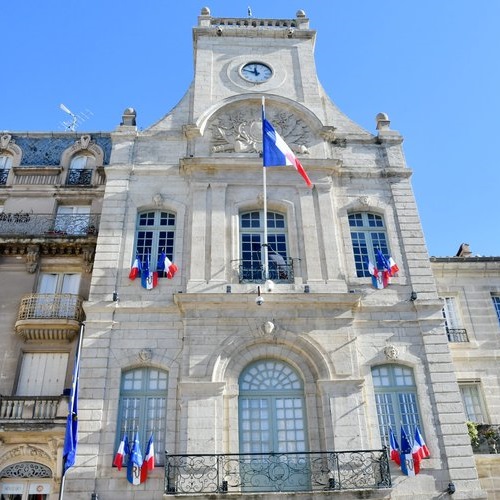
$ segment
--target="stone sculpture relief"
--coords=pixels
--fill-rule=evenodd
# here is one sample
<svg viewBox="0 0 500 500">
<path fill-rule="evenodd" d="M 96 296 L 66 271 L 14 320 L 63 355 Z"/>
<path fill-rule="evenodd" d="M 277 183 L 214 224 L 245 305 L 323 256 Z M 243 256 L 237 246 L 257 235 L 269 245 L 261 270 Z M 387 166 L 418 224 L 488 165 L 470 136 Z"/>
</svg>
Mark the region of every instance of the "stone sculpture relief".
<svg viewBox="0 0 500 500">
<path fill-rule="evenodd" d="M 262 122 L 259 109 L 240 109 L 222 114 L 215 119 L 211 127 L 212 137 L 211 153 L 260 153 L 262 149 Z M 295 153 L 300 154 L 309 154 L 308 145 L 309 130 L 303 121 L 290 113 L 281 111 L 265 117 L 272 123 L 276 130 Z"/>
</svg>

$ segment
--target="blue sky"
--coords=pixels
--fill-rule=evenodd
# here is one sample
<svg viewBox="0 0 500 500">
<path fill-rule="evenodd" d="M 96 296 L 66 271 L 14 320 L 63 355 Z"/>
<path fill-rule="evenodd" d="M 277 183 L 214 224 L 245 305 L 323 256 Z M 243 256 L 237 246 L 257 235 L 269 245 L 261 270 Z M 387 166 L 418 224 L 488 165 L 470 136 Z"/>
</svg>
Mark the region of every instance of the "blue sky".
<svg viewBox="0 0 500 500">
<path fill-rule="evenodd" d="M 208 6 L 215 17 L 246 17 L 249 4 L 255 17 L 293 18 L 298 9 L 305 10 L 312 27 L 317 30 L 316 61 L 319 77 L 329 96 L 343 112 L 371 132 L 375 132 L 375 115 L 382 111 L 389 115 L 392 128 L 403 134 L 407 163 L 414 173 L 412 180 L 430 255 L 453 256 L 462 242 L 469 243 L 474 255 L 500 256 L 500 227 L 498 214 L 500 193 L 500 162 L 498 158 L 498 122 L 500 115 L 500 2 L 493 0 L 384 0 L 377 2 L 365 0 L 300 0 L 293 4 L 288 0 L 263 1 L 215 0 L 206 2 L 154 0 L 112 2 L 103 0 L 15 0 L 2 10 L 2 61 L 0 130 L 18 131 L 62 131 L 67 117 L 58 107 L 63 102 L 73 113 L 88 116 L 80 126 L 79 131 L 112 131 L 119 124 L 123 110 L 130 106 L 137 110 L 139 128 L 147 128 L 173 108 L 189 86 L 193 73 L 191 31 L 203 6 Z"/>
</svg>

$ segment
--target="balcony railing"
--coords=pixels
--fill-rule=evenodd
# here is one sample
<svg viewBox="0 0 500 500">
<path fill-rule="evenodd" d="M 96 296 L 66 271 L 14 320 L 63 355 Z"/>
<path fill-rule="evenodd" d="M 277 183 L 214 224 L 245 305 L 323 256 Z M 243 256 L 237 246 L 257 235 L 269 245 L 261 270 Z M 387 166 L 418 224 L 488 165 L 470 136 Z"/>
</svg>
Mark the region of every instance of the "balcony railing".
<svg viewBox="0 0 500 500">
<path fill-rule="evenodd" d="M 82 305 L 83 300 L 80 296 L 72 294 L 29 294 L 22 298 L 15 327 L 16 332 L 26 340 L 64 340 L 71 341 L 78 332 L 81 324 L 84 318 L 84 313 Z"/>
<path fill-rule="evenodd" d="M 18 213 L 0 213 L 0 236 L 6 237 L 10 236 L 23 237 L 36 237 L 89 236 L 97 234 L 100 220 L 100 216 L 96 214 L 63 215 L 45 214 L 36 214 L 20 212 Z"/>
<path fill-rule="evenodd" d="M 293 283 L 294 279 L 294 261 L 299 259 L 287 258 L 288 259 L 281 258 L 280 261 L 269 260 L 268 267 L 268 279 L 270 279 L 277 283 Z M 239 283 L 260 283 L 265 281 L 263 265 L 259 262 L 253 262 L 242 260 L 235 260 L 231 262 L 237 266 L 238 269 Z"/>
<path fill-rule="evenodd" d="M 6 185 L 8 176 L 9 174 L 9 169 L 3 169 L 1 170 L 0 171 L 0 185 Z"/>
<path fill-rule="evenodd" d="M 457 329 L 447 328 L 447 334 L 449 342 L 456 343 L 469 342 L 469 340 L 466 329 Z"/>
<path fill-rule="evenodd" d="M 90 186 L 92 179 L 93 169 L 69 169 L 66 181 L 66 185 L 79 186 Z"/>
<path fill-rule="evenodd" d="M 0 421 L 38 421 L 53 420 L 57 418 L 64 418 L 67 414 L 67 399 L 61 396 L 48 397 L 40 396 L 0 396 Z"/>
<path fill-rule="evenodd" d="M 385 448 L 380 450 L 370 450 L 331 452 L 224 454 L 210 455 L 166 455 L 165 480 L 165 494 L 200 494 L 240 492 L 245 493 L 313 491 L 335 491 L 346 490 L 391 488 L 391 479 L 387 451 Z"/>
</svg>

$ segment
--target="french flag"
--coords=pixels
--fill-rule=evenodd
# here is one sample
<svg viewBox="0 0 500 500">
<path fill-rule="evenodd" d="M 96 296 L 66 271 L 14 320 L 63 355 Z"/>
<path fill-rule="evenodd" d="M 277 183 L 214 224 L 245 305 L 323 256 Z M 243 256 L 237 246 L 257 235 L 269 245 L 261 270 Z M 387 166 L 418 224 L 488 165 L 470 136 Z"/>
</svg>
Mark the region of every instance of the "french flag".
<svg viewBox="0 0 500 500">
<path fill-rule="evenodd" d="M 412 449 L 412 454 L 415 461 L 420 460 L 426 458 L 430 456 L 430 452 L 419 430 L 418 426 L 416 426 L 415 429 L 414 443 Z"/>
<path fill-rule="evenodd" d="M 412 453 L 412 447 L 409 443 L 408 438 L 404 429 L 401 425 L 401 445 L 400 460 L 401 470 L 405 475 L 410 476 L 415 476 L 419 473 L 420 469 L 420 459 L 414 460 Z"/>
<path fill-rule="evenodd" d="M 394 461 L 399 467 L 401 463 L 400 457 L 399 446 L 397 442 L 396 437 L 391 427 L 389 427 L 390 447 L 390 459 Z"/>
<path fill-rule="evenodd" d="M 149 263 L 149 256 L 147 256 L 146 260 L 141 272 L 141 284 L 144 288 L 149 290 L 155 288 L 158 283 L 158 273 L 150 270 Z"/>
<path fill-rule="evenodd" d="M 141 262 L 138 255 L 136 257 L 132 265 L 129 275 L 129 279 L 134 280 L 139 276 L 141 275 L 142 265 L 141 267 Z"/>
<path fill-rule="evenodd" d="M 119 447 L 113 461 L 113 465 L 117 467 L 119 471 L 120 470 L 121 470 L 123 464 L 123 460 L 125 456 L 128 456 L 130 452 L 129 448 L 128 439 L 127 435 L 125 435 L 120 443 Z"/>
<path fill-rule="evenodd" d="M 277 132 L 271 124 L 271 123 L 266 120 L 264 107 L 263 105 L 262 110 L 263 149 L 263 167 L 282 166 L 290 165 L 296 167 L 295 168 L 305 181 L 308 187 L 312 187 L 312 183 L 300 162 L 291 149 Z"/>
<path fill-rule="evenodd" d="M 150 471 L 154 470 L 155 465 L 154 454 L 154 444 L 153 435 L 151 435 L 148 442 L 144 459 L 143 464 L 141 468 L 141 484 L 147 480 L 148 474 Z"/>
<path fill-rule="evenodd" d="M 368 259 L 368 270 L 372 278 L 372 284 L 374 288 L 379 289 L 383 289 L 387 287 L 389 283 L 389 275 L 388 271 L 384 270 L 380 270 Z"/>
<path fill-rule="evenodd" d="M 165 272 L 168 279 L 172 279 L 177 271 L 178 271 L 178 266 L 170 261 L 170 259 L 166 256 L 165 252 L 162 252 L 158 261 L 158 271 Z"/>
</svg>

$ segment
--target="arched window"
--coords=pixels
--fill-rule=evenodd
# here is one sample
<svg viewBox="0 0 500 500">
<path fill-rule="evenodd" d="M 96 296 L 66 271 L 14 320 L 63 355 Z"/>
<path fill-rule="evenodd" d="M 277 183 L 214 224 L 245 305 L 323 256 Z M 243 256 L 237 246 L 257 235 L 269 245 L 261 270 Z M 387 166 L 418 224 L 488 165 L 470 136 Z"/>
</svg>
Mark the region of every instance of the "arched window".
<svg viewBox="0 0 500 500">
<path fill-rule="evenodd" d="M 263 271 L 264 259 L 264 211 L 252 211 L 240 214 L 240 246 L 241 250 L 240 271 L 240 281 L 258 282 L 265 279 Z M 293 278 L 293 271 L 292 260 L 288 257 L 286 217 L 280 213 L 267 211 L 268 246 L 269 278 L 275 281 L 290 282 Z"/>
<path fill-rule="evenodd" d="M 383 217 L 373 213 L 362 212 L 349 214 L 348 218 L 351 231 L 351 235 L 356 271 L 358 277 L 369 277 L 368 262 L 376 263 L 376 252 L 378 248 L 386 257 L 389 255 L 385 226 Z"/>
<path fill-rule="evenodd" d="M 76 154 L 71 160 L 67 177 L 66 182 L 67 185 L 91 185 L 92 179 L 92 175 L 96 165 L 96 160 L 94 156 L 87 154 Z"/>
<path fill-rule="evenodd" d="M 252 363 L 241 374 L 239 380 L 239 431 L 240 453 L 256 453 L 260 454 L 252 457 L 252 464 L 269 461 L 271 453 L 285 453 L 280 460 L 287 469 L 286 478 L 279 486 L 281 490 L 309 489 L 309 477 L 304 468 L 298 466 L 304 456 L 299 454 L 308 451 L 306 428 L 307 429 L 303 382 L 296 371 L 288 364 L 279 360 L 267 359 Z M 250 464 L 248 471 L 242 466 L 241 472 L 244 484 L 252 483 L 250 476 L 255 473 Z M 273 478 L 259 478 L 259 484 L 266 492 L 266 480 L 272 482 Z"/>
<path fill-rule="evenodd" d="M 157 269 L 158 259 L 163 251 L 172 262 L 173 260 L 176 218 L 175 214 L 164 211 L 150 211 L 138 214 L 136 233 L 136 245 L 133 259 L 137 255 L 143 264 L 149 258 L 149 268 L 153 271 Z M 158 277 L 164 277 L 163 271 Z"/>
<path fill-rule="evenodd" d="M 122 374 L 121 382 L 118 423 L 118 431 L 116 437 L 115 450 L 117 450 L 120 442 L 124 435 L 127 435 L 130 445 L 133 443 L 135 432 L 138 431 L 142 454 L 152 433 L 154 437 L 155 463 L 164 464 L 166 415 L 166 407 L 168 380 L 168 374 L 163 370 L 147 367 L 127 371 Z"/>
<path fill-rule="evenodd" d="M 6 185 L 9 172 L 12 166 L 12 164 L 13 160 L 11 155 L 5 154 L 0 153 L 0 185 Z"/>
<path fill-rule="evenodd" d="M 402 425 L 411 442 L 417 425 L 421 431 L 416 387 L 412 369 L 404 366 L 388 364 L 379 366 L 372 368 L 372 376 L 375 393 L 375 399 L 381 440 L 383 445 L 389 445 L 389 427 L 391 427 L 397 436 Z"/>
</svg>

